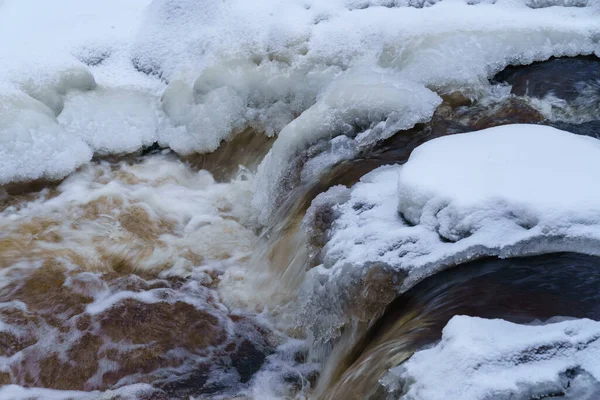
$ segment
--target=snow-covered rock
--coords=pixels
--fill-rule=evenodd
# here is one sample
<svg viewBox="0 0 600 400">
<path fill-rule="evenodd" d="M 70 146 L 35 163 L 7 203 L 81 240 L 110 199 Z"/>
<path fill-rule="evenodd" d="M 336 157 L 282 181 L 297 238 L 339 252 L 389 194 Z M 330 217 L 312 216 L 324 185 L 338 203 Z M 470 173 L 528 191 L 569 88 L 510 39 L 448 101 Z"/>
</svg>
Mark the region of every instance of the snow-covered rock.
<svg viewBox="0 0 600 400">
<path fill-rule="evenodd" d="M 600 190 L 595 172 L 600 168 L 600 141 L 543 126 L 531 125 L 508 125 L 470 133 L 448 136 L 429 141 L 415 149 L 405 165 L 382 167 L 366 175 L 351 189 L 333 188 L 317 197 L 314 207 L 322 207 L 329 202 L 334 220 L 325 234 L 325 245 L 318 251 L 321 264 L 308 272 L 300 292 L 300 301 L 306 317 L 305 323 L 322 341 L 337 335 L 350 316 L 344 312 L 345 300 L 374 265 L 396 271 L 400 281 L 388 283 L 399 293 L 407 290 L 421 280 L 445 268 L 484 256 L 498 256 L 502 258 L 566 251 L 600 255 Z M 309 210 L 304 224 L 310 226 L 315 213 Z"/>
<path fill-rule="evenodd" d="M 600 322 L 586 319 L 570 320 L 542 325 L 520 325 L 497 319 L 493 320 L 463 316 L 456 316 L 450 320 L 444 329 L 441 341 L 434 347 L 417 352 L 405 363 L 391 370 L 383 379 L 393 391 L 400 389 L 405 400 L 426 400 L 459 399 L 469 400 L 498 399 L 526 399 L 550 397 L 561 394 L 568 399 L 593 399 L 600 395 L 600 367 L 597 361 L 600 356 Z"/>
</svg>

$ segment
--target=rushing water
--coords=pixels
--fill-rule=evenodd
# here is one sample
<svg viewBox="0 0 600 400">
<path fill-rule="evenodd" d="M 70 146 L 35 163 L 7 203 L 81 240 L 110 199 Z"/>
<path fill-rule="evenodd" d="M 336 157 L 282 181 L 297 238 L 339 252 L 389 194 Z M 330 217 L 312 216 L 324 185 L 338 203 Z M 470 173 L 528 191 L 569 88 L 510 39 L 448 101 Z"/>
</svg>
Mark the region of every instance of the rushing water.
<svg viewBox="0 0 600 400">
<path fill-rule="evenodd" d="M 489 318 L 500 318 L 518 323 L 530 323 L 559 316 L 600 319 L 600 283 L 598 279 L 600 259 L 596 257 L 567 253 L 549 255 L 510 259 L 487 259 L 471 262 L 439 273 L 425 280 L 390 303 L 384 313 L 352 347 L 346 349 L 343 357 L 331 360 L 334 365 L 326 388 L 322 389 L 322 397 L 329 399 L 347 398 L 352 399 L 385 398 L 385 389 L 378 383 L 387 370 L 398 365 L 408 358 L 417 350 L 440 339 L 442 329 L 453 315 L 465 315 Z M 334 349 L 334 353 L 342 353 L 342 349 Z"/>
<path fill-rule="evenodd" d="M 330 278 L 348 285 L 337 300 L 323 295 L 312 309 L 298 298 L 314 296 L 306 277 L 327 262 L 324 251 L 339 213 L 320 194 L 334 193 L 339 204 L 365 175 L 381 166 L 405 164 L 416 147 L 443 136 L 517 123 L 552 125 L 574 133 L 599 137 L 600 87 L 598 37 L 597 9 L 585 1 L 525 0 L 512 2 L 476 1 L 389 1 L 290 2 L 292 8 L 280 14 L 278 1 L 257 2 L 255 9 L 240 1 L 225 2 L 141 0 L 107 26 L 91 18 L 97 33 L 83 29 L 88 14 L 104 14 L 110 7 L 90 11 L 78 3 L 61 2 L 79 15 L 84 42 L 60 21 L 50 23 L 48 49 L 35 45 L 36 62 L 11 42 L 0 42 L 7 49 L 0 65 L 0 399 L 375 399 L 400 398 L 406 393 L 384 386 L 386 373 L 440 340 L 443 328 L 454 315 L 500 318 L 522 324 L 540 323 L 554 317 L 600 319 L 600 258 L 567 252 L 509 259 L 484 258 L 414 280 L 415 286 L 400 292 L 406 274 L 380 262 L 346 266 L 355 276 Z M 0 0 L 0 33 L 7 37 L 20 4 Z M 45 26 L 44 7 L 32 6 L 31 24 Z M 134 41 L 130 24 L 144 20 Z M 315 319 L 328 326 L 320 331 L 311 329 Z M 357 214 L 374 205 L 356 203 Z M 445 20 L 458 9 L 456 23 Z"/>
</svg>

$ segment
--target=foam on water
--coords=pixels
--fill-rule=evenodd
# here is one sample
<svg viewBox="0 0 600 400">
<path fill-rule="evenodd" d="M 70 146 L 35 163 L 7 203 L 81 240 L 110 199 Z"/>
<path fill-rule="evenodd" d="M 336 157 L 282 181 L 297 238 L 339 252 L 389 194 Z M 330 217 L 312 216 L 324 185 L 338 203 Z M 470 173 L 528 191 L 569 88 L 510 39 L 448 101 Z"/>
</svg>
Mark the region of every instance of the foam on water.
<svg viewBox="0 0 600 400">
<path fill-rule="evenodd" d="M 138 382 L 152 382 L 161 396 L 178 397 L 197 392 L 234 393 L 247 389 L 250 378 L 264 364 L 266 355 L 287 341 L 286 337 L 272 329 L 266 320 L 225 304 L 217 289 L 224 272 L 233 267 L 238 271 L 238 279 L 244 279 L 255 236 L 256 221 L 248 201 L 253 176 L 245 172 L 229 183 L 216 183 L 208 172 L 192 170 L 169 152 L 130 162 L 90 164 L 68 178 L 60 185 L 20 197 L 4 195 L 0 220 L 2 231 L 0 238 L 1 281 L 0 290 L 0 378 L 2 382 L 64 390 L 85 390 L 93 392 L 54 392 L 6 385 L 1 392 L 7 398 L 91 398 L 117 396 L 123 391 L 110 392 L 118 387 L 135 385 L 127 392 L 131 398 L 145 398 L 144 390 L 133 390 Z M 295 373 L 300 381 L 314 370 L 314 365 L 296 369 L 293 353 L 306 351 L 297 345 L 293 348 L 280 350 L 279 363 Z M 285 392 L 291 384 L 282 379 L 272 390 Z M 285 362 L 286 352 L 293 352 Z"/>
<path fill-rule="evenodd" d="M 351 159 L 398 132 L 430 120 L 446 95 L 460 91 L 468 101 L 509 94 L 488 81 L 509 64 L 525 64 L 553 57 L 600 53 L 600 10 L 596 2 L 579 0 L 332 0 L 276 0 L 215 2 L 210 0 L 59 1 L 3 0 L 0 9 L 0 185 L 36 181 L 47 184 L 44 190 L 18 196 L 8 194 L 13 186 L 3 186 L 0 216 L 1 331 L 10 345 L 0 356 L 0 382 L 88 392 L 52 392 L 9 385 L 0 389 L 0 394 L 17 398 L 110 396 L 109 390 L 150 381 L 170 396 L 186 396 L 201 392 L 219 397 L 241 393 L 258 398 L 303 396 L 314 384 L 318 365 L 307 361 L 306 333 L 324 342 L 337 337 L 353 310 L 360 309 L 357 321 L 364 324 L 396 294 L 437 269 L 480 254 L 521 254 L 520 237 L 512 236 L 500 245 L 491 238 L 484 252 L 474 238 L 447 244 L 436 231 L 423 226 L 409 227 L 396 214 L 398 168 L 392 167 L 368 176 L 351 190 L 338 187 L 318 198 L 302 223 L 303 204 L 292 208 L 294 221 L 282 220 L 294 189 L 317 182 L 325 169 Z M 277 138 L 255 174 L 245 169 L 228 182 L 218 183 L 208 171 L 197 171 L 168 152 L 126 162 L 91 161 L 94 156 L 135 153 L 146 147 L 164 147 L 186 156 L 210 152 L 249 133 Z M 290 291 L 274 300 L 289 304 L 301 283 L 299 321 L 264 306 L 274 292 L 258 291 L 247 279 L 249 268 L 282 260 L 255 257 L 270 250 L 256 237 L 266 225 L 265 234 L 286 232 L 282 244 L 297 256 L 296 268 L 287 269 Z M 584 252 L 597 233 L 583 222 L 577 226 L 560 224 L 553 233 L 573 235 L 573 242 L 535 247 L 528 252 L 564 249 Z M 380 283 L 378 296 L 370 296 L 358 282 Z M 390 257 L 402 245 L 403 261 L 395 265 Z M 304 277 L 308 259 L 317 266 Z M 137 386 L 120 396 L 136 396 Z M 544 109 L 551 98 L 534 104 Z M 286 324 L 272 324 L 274 315 Z M 352 308 L 338 307 L 348 299 Z M 354 268 L 361 262 L 374 268 Z M 335 216 L 334 230 L 326 225 Z M 358 299 L 371 298 L 368 307 Z"/>
</svg>

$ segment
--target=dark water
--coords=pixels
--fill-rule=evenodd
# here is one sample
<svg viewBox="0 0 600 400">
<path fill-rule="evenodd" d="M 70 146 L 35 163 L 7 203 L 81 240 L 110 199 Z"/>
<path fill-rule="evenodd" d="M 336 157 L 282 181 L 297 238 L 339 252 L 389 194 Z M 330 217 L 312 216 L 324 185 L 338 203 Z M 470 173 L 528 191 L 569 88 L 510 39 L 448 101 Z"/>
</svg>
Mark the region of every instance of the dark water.
<svg viewBox="0 0 600 400">
<path fill-rule="evenodd" d="M 544 320 L 557 316 L 564 316 L 600 320 L 600 258 L 572 253 L 564 253 L 511 259 L 490 258 L 468 263 L 439 273 L 423 281 L 388 305 L 383 315 L 356 344 L 338 366 L 325 392 L 321 397 L 331 399 L 352 399 L 383 398 L 384 394 L 378 381 L 388 369 L 404 361 L 417 350 L 440 339 L 442 329 L 454 315 L 464 315 L 492 318 L 500 318 L 517 323 L 529 323 L 535 320 Z"/>
<path fill-rule="evenodd" d="M 519 96 L 528 96 L 541 98 L 551 93 L 557 97 L 570 101 L 574 101 L 581 96 L 582 89 L 587 86 L 600 92 L 600 59 L 593 56 L 581 56 L 568 58 L 552 58 L 546 61 L 523 66 L 509 66 L 493 78 L 493 82 L 506 82 L 512 85 L 512 93 Z"/>
</svg>

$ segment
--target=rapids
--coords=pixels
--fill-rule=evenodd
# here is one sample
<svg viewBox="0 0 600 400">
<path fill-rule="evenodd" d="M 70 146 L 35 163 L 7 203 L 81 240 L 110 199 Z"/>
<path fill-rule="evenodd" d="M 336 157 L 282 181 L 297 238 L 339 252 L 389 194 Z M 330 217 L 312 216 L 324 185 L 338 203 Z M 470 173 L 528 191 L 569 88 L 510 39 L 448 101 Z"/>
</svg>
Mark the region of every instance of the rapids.
<svg viewBox="0 0 600 400">
<path fill-rule="evenodd" d="M 436 384 L 435 373 L 457 363 L 456 389 L 477 387 L 465 399 L 538 398 L 560 394 L 569 398 L 592 398 L 600 389 L 600 374 L 584 362 L 596 356 L 595 341 L 525 343 L 511 337 L 513 347 L 496 348 L 489 329 L 535 328 L 541 337 L 566 334 L 577 327 L 595 336 L 600 315 L 598 252 L 600 225 L 595 213 L 593 182 L 578 188 L 576 174 L 590 178 L 600 125 L 600 4 L 593 0 L 229 0 L 144 0 L 95 2 L 87 0 L 0 0 L 0 399 L 382 399 L 431 400 L 422 392 L 448 398 L 451 389 Z M 458 199 L 430 212 L 438 190 L 449 189 L 466 172 L 435 183 L 436 172 L 472 161 L 472 170 L 487 171 L 486 157 L 469 157 L 468 148 L 483 149 L 471 140 L 451 147 L 453 136 L 503 125 L 514 142 L 498 142 L 498 149 L 527 148 L 528 154 L 514 159 L 522 171 L 470 189 L 508 187 L 533 171 L 547 180 L 560 177 L 570 189 L 562 208 L 543 209 L 544 200 L 529 195 L 531 211 L 504 198 L 490 209 Z M 470 362 L 498 367 L 496 374 L 506 376 L 505 358 L 523 359 L 531 347 L 572 364 L 541 368 L 533 356 L 532 381 L 505 379 L 506 387 L 478 386 L 469 381 Z M 564 147 L 557 148 L 548 127 L 539 129 L 551 139 L 519 142 L 517 132 L 530 135 L 533 128 L 516 124 L 535 124 L 564 130 Z M 417 165 L 430 143 L 447 143 L 452 152 Z M 455 337 L 475 346 L 470 359 L 461 360 Z M 445 364 L 427 375 L 428 354 L 440 354 Z M 528 240 L 507 244 L 516 227 Z M 568 153 L 582 143 L 589 143 L 589 152 Z M 560 187 L 544 191 L 559 199 Z"/>
</svg>

